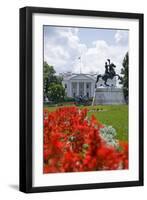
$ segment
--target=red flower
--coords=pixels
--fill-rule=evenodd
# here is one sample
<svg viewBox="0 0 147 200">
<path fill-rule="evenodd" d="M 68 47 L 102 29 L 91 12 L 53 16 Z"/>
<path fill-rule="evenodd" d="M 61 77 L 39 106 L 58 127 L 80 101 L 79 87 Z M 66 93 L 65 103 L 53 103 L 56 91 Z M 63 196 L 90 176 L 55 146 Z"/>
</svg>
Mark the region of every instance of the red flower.
<svg viewBox="0 0 147 200">
<path fill-rule="evenodd" d="M 52 112 L 44 111 L 44 164 L 43 173 L 70 172 L 86 171 L 103 170 L 112 170 L 119 169 L 120 167 L 124 169 L 128 168 L 128 144 L 120 141 L 120 150 L 113 148 L 108 147 L 106 143 L 101 139 L 99 132 L 100 128 L 104 126 L 98 122 L 93 115 L 90 120 L 87 120 L 87 109 L 82 109 L 80 110 L 75 106 L 71 107 L 63 107 L 56 110 Z"/>
</svg>

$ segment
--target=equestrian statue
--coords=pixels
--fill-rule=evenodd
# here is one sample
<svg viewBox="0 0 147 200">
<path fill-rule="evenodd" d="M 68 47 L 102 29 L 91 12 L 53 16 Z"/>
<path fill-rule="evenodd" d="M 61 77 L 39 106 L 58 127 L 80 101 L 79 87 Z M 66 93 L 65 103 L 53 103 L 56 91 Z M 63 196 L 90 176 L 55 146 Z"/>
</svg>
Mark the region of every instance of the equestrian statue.
<svg viewBox="0 0 147 200">
<path fill-rule="evenodd" d="M 118 78 L 118 80 L 120 80 L 120 76 L 117 74 L 116 73 L 114 68 L 116 68 L 116 66 L 112 63 L 110 63 L 110 59 L 107 59 L 108 63 L 106 61 L 105 64 L 105 72 L 102 76 L 102 74 L 99 74 L 97 77 L 96 83 L 98 83 L 99 79 L 102 78 L 102 81 L 103 79 L 105 85 L 107 86 L 111 86 L 107 84 L 107 80 L 110 79 L 112 80 L 116 75 Z"/>
</svg>

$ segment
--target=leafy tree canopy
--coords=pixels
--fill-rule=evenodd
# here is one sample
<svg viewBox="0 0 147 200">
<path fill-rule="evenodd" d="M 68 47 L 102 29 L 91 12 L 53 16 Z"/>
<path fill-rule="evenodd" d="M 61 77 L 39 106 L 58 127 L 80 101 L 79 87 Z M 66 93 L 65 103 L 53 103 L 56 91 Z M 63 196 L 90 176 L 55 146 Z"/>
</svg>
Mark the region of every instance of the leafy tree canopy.
<svg viewBox="0 0 147 200">
<path fill-rule="evenodd" d="M 57 103 L 57 97 L 58 97 L 60 101 L 64 95 L 65 92 L 63 87 L 62 84 L 62 77 L 56 75 L 56 71 L 55 71 L 53 66 L 50 65 L 46 62 L 44 62 L 43 67 L 43 80 L 44 96 L 44 100 L 48 97 L 49 100 L 56 101 Z M 55 91 L 55 93 L 54 95 L 53 88 Z M 58 91 L 58 95 L 56 92 L 56 91 Z"/>
<path fill-rule="evenodd" d="M 121 70 L 121 75 L 122 73 L 120 84 L 124 85 L 123 86 L 124 95 L 126 100 L 128 100 L 128 82 L 129 82 L 128 78 L 128 74 L 129 60 L 129 53 L 127 52 L 123 60 L 122 64 L 123 68 Z"/>
</svg>

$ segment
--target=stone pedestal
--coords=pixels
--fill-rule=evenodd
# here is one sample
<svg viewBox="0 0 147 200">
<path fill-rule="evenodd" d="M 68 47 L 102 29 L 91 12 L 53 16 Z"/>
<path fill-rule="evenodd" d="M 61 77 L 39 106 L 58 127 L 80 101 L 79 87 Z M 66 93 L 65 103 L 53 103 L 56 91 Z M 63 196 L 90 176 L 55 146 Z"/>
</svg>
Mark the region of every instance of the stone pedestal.
<svg viewBox="0 0 147 200">
<path fill-rule="evenodd" d="M 125 104 L 125 101 L 123 92 L 122 88 L 108 87 L 104 87 L 106 88 L 96 88 L 95 92 L 95 96 L 93 100 L 93 105 L 108 105 L 115 104 L 113 105 L 118 104 Z"/>
</svg>

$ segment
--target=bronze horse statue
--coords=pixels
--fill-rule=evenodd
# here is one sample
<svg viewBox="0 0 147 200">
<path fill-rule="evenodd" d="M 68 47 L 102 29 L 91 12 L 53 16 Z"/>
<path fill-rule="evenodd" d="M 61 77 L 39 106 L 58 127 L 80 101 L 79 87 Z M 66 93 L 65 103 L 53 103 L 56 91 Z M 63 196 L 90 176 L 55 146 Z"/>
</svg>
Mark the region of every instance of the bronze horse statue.
<svg viewBox="0 0 147 200">
<path fill-rule="evenodd" d="M 120 80 L 120 76 L 117 74 L 116 73 L 114 68 L 117 68 L 115 67 L 117 66 L 112 63 L 110 63 L 110 59 L 107 59 L 109 64 L 108 65 L 106 61 L 105 66 L 105 74 L 103 75 L 99 74 L 97 77 L 96 84 L 98 82 L 101 77 L 102 79 L 103 80 L 105 85 L 107 86 L 111 86 L 107 84 L 107 80 L 110 79 L 112 80 L 116 75 L 118 78 L 118 80 Z"/>
</svg>

